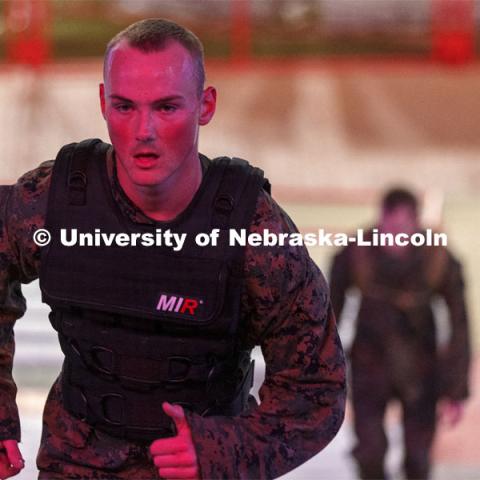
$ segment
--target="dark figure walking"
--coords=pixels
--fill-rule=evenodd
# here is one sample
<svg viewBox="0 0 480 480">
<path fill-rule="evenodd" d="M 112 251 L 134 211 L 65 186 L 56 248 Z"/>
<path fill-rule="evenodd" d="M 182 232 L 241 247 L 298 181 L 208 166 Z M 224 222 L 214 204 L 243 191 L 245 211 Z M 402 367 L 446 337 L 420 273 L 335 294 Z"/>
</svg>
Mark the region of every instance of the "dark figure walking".
<svg viewBox="0 0 480 480">
<path fill-rule="evenodd" d="M 401 403 L 405 448 L 404 469 L 408 479 L 427 479 L 430 471 L 430 453 L 437 420 L 437 403 L 441 400 L 441 414 L 454 425 L 462 416 L 463 402 L 468 395 L 468 373 L 470 354 L 467 315 L 464 300 L 464 286 L 460 264 L 445 247 L 386 246 L 369 246 L 349 245 L 335 256 L 331 272 L 331 293 L 334 310 L 339 320 L 348 289 L 355 286 L 361 293 L 361 302 L 357 318 L 356 332 L 350 354 L 352 376 L 351 381 L 355 432 L 358 440 L 353 452 L 362 479 L 387 479 L 384 463 L 387 446 L 384 424 L 385 411 L 390 401 L 396 399 Z M 417 200 L 408 190 L 394 189 L 384 196 L 379 224 L 365 235 L 366 240 L 372 239 L 374 233 L 408 236 L 421 231 L 417 217 Z M 431 302 L 436 295 L 444 298 L 450 314 L 451 334 L 448 344 L 441 348 L 437 347 L 435 325 Z"/>
</svg>

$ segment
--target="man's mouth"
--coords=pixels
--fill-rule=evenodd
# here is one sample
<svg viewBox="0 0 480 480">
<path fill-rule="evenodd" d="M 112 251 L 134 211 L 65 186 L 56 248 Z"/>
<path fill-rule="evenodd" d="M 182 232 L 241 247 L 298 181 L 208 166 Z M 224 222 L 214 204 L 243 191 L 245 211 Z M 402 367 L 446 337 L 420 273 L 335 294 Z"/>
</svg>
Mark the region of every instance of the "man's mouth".
<svg viewBox="0 0 480 480">
<path fill-rule="evenodd" d="M 159 155 L 153 152 L 140 152 L 136 154 L 133 156 L 136 158 L 158 158 Z"/>
<path fill-rule="evenodd" d="M 135 163 L 139 168 L 148 168 L 154 165 L 159 157 L 159 155 L 153 152 L 140 152 L 134 155 Z"/>
</svg>

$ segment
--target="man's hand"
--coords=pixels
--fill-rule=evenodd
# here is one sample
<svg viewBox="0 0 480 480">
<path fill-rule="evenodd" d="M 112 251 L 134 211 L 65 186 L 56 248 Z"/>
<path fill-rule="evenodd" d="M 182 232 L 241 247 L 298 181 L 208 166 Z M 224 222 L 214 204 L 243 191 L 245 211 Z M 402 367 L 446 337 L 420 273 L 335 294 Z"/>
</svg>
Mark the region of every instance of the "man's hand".
<svg viewBox="0 0 480 480">
<path fill-rule="evenodd" d="M 441 422 L 451 428 L 457 425 L 462 418 L 464 413 L 464 402 L 460 401 L 444 400 L 439 403 L 438 410 L 439 415 Z"/>
<path fill-rule="evenodd" d="M 16 475 L 23 469 L 25 464 L 16 440 L 4 440 L 0 442 L 0 479 L 3 480 Z"/>
<path fill-rule="evenodd" d="M 176 426 L 177 432 L 177 436 L 155 440 L 150 447 L 150 451 L 161 478 L 168 480 L 172 479 L 186 479 L 199 480 L 199 471 L 196 453 L 189 426 L 186 420 L 184 411 L 182 407 L 178 405 L 173 405 L 165 402 L 161 405 L 165 413 L 172 418 Z"/>
</svg>

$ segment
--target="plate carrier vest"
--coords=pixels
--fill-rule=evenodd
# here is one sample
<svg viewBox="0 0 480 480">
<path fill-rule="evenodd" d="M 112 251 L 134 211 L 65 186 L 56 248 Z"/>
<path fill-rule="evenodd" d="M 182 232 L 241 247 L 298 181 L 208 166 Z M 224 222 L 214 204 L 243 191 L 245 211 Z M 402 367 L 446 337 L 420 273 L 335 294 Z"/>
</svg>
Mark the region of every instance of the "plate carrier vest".
<svg viewBox="0 0 480 480">
<path fill-rule="evenodd" d="M 252 167 L 245 160 L 222 157 L 211 161 L 201 155 L 202 164 L 208 165 L 200 186 L 189 206 L 171 222 L 135 223 L 122 213 L 113 196 L 106 166 L 106 155 L 111 146 L 95 138 L 63 147 L 57 155 L 52 174 L 45 228 L 49 230 L 52 240 L 41 252 L 40 286 L 43 300 L 51 307 L 50 320 L 57 333 L 65 357 L 62 369 L 61 384 L 64 406 L 74 416 L 111 435 L 132 441 L 145 442 L 175 434 L 174 424 L 162 409 L 162 401 L 179 404 L 201 415 L 238 415 L 247 408 L 249 393 L 253 383 L 253 362 L 248 351 L 240 351 L 238 339 L 245 247 L 228 245 L 228 229 L 249 229 L 259 192 L 263 187 L 268 193 L 271 187 L 260 169 Z M 156 229 L 188 234 L 183 247 L 179 252 L 167 246 L 64 246 L 60 240 L 61 229 L 92 233 L 98 228 L 103 233 L 150 233 L 155 236 Z M 215 228 L 220 229 L 217 246 L 199 247 L 195 241 L 196 233 L 208 233 Z"/>
</svg>

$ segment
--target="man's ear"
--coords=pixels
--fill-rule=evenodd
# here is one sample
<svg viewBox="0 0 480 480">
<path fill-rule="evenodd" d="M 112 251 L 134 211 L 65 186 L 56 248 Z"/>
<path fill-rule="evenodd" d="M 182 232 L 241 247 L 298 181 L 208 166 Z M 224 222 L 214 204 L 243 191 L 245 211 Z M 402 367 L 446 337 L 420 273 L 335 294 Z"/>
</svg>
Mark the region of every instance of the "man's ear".
<svg viewBox="0 0 480 480">
<path fill-rule="evenodd" d="M 105 120 L 105 108 L 106 110 L 105 101 L 105 87 L 103 83 L 100 83 L 99 86 L 99 94 L 101 110 L 102 114 Z"/>
<path fill-rule="evenodd" d="M 216 108 L 216 103 L 217 93 L 215 88 L 210 86 L 206 88 L 202 94 L 200 115 L 199 120 L 199 125 L 204 125 L 208 124 L 214 115 Z"/>
</svg>

